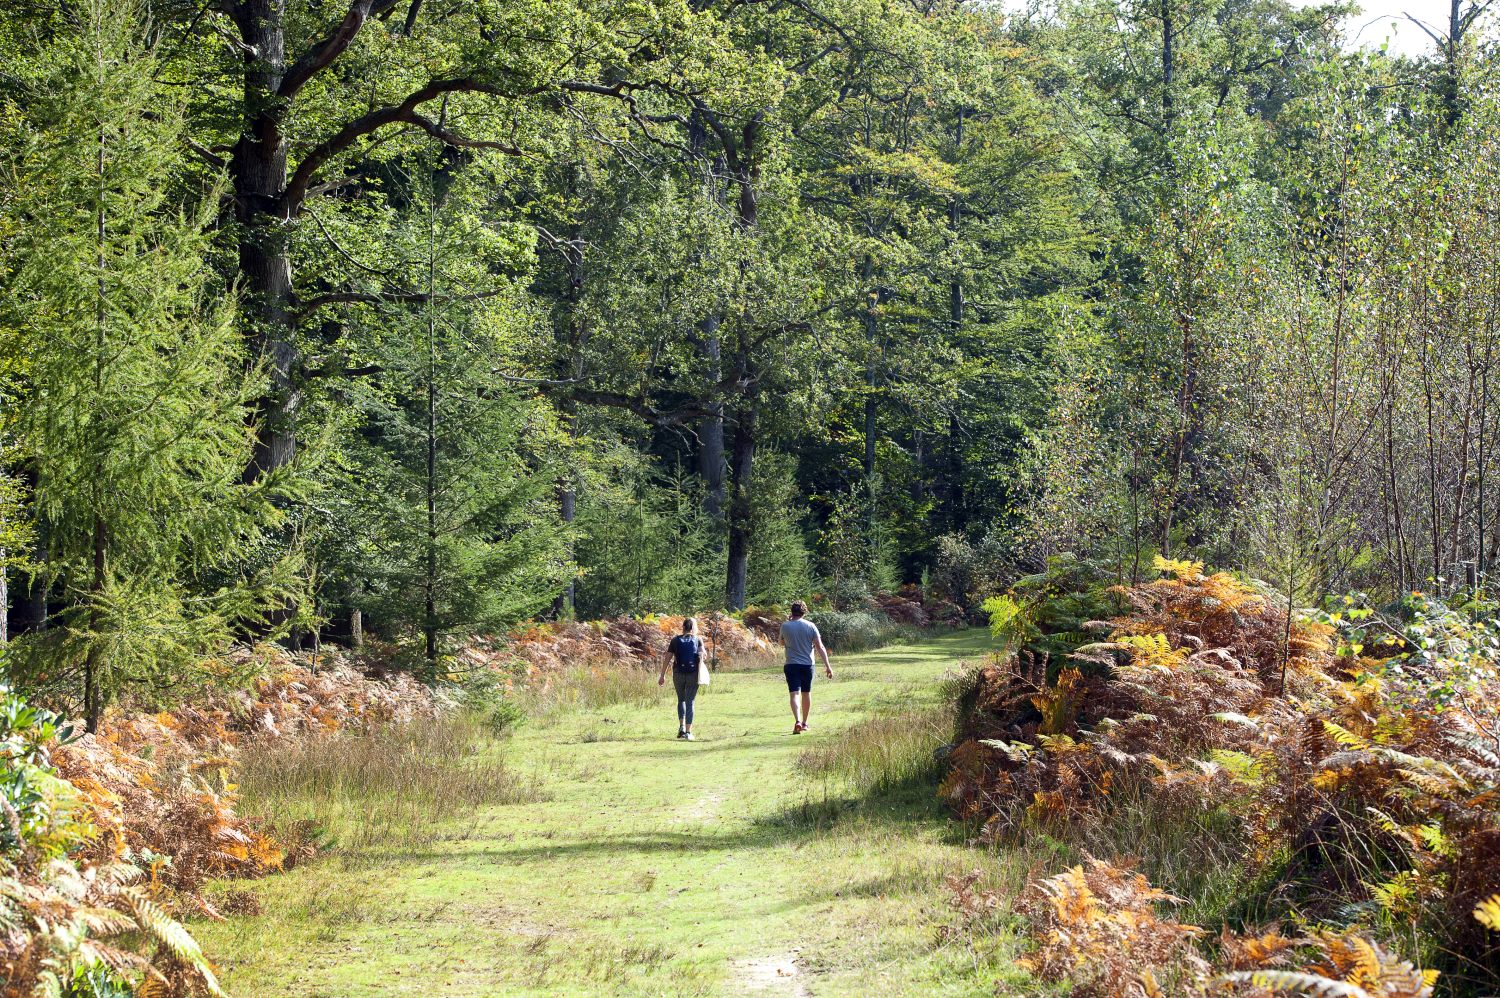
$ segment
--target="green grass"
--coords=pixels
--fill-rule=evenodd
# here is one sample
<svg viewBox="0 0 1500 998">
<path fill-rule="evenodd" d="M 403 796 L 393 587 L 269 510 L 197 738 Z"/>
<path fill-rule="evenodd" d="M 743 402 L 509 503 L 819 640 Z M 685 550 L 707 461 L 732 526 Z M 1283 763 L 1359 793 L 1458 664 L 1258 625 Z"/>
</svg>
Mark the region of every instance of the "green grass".
<svg viewBox="0 0 1500 998">
<path fill-rule="evenodd" d="M 484 995 L 521 994 L 729 995 L 753 991 L 831 995 L 987 995 L 1027 987 L 1010 964 L 1018 946 L 1002 913 L 992 931 L 971 934 L 945 900 L 944 878 L 982 867 L 988 884 L 1013 891 L 1028 872 L 1018 854 L 989 855 L 964 844 L 970 830 L 946 819 L 933 795 L 931 751 L 944 735 L 939 693 L 943 673 L 986 646 L 982 632 L 968 632 L 836 659 L 837 681 L 816 683 L 812 734 L 793 737 L 779 667 L 722 673 L 698 701 L 697 743 L 677 743 L 671 699 L 648 691 L 601 706 L 550 707 L 545 723 L 521 725 L 503 747 L 505 777 L 531 789 L 523 795 L 456 807 L 417 848 L 404 839 L 350 836 L 341 851 L 253 885 L 262 914 L 193 926 L 236 996 Z"/>
</svg>

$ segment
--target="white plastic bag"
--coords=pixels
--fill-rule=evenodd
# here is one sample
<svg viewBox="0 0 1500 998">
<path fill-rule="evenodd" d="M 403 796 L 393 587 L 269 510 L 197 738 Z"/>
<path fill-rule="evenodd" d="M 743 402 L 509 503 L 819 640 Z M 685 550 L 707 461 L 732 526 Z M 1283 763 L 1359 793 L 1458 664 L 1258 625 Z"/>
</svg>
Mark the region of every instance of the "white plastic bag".
<svg viewBox="0 0 1500 998">
<path fill-rule="evenodd" d="M 711 673 L 707 663 L 700 658 L 698 666 L 698 682 L 699 686 L 707 686 L 711 684 Z"/>
</svg>

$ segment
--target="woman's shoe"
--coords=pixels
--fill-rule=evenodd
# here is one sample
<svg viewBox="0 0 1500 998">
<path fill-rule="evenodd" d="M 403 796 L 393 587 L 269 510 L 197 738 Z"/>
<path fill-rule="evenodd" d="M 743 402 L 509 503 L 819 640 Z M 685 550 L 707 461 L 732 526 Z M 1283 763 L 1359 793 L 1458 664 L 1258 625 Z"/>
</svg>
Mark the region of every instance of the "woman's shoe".
<svg viewBox="0 0 1500 998">
<path fill-rule="evenodd" d="M 680 729 L 677 734 L 677 739 L 681 740 L 686 738 L 688 733 L 684 730 Z"/>
<path fill-rule="evenodd" d="M 690 732 L 685 732 L 682 736 L 684 740 L 691 741 L 695 741 L 693 734 Z"/>
</svg>

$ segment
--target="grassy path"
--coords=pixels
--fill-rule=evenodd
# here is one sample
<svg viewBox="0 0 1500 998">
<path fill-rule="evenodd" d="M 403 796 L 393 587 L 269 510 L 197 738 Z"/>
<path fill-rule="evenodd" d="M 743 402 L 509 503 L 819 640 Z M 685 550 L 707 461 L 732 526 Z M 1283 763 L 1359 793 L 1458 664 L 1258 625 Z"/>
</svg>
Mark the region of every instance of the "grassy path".
<svg viewBox="0 0 1500 998">
<path fill-rule="evenodd" d="M 549 723 L 524 725 L 505 747 L 513 766 L 536 775 L 544 800 L 489 809 L 450 829 L 424 851 L 373 852 L 328 858 L 254 885 L 264 913 L 196 928 L 236 996 L 635 994 L 991 995 L 1009 960 L 1003 946 L 980 960 L 956 938 L 941 884 L 945 875 L 995 863 L 961 843 L 963 831 L 946 820 L 933 799 L 930 771 L 904 785 L 858 794 L 840 777 L 807 778 L 798 768 L 798 755 L 852 724 L 913 705 L 937 703 L 940 676 L 985 646 L 982 632 L 967 632 L 835 660 L 838 680 L 816 682 L 812 733 L 792 737 L 779 668 L 720 675 L 699 700 L 698 742 L 677 743 L 669 700 L 561 714 Z"/>
</svg>

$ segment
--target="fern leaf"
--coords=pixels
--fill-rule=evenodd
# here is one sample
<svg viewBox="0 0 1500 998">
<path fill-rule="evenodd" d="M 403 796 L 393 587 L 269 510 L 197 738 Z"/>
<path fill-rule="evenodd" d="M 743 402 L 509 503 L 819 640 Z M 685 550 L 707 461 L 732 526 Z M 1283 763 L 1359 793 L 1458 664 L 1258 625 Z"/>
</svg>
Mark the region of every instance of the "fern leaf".
<svg viewBox="0 0 1500 998">
<path fill-rule="evenodd" d="M 1223 976 L 1220 980 L 1225 983 L 1248 984 L 1277 991 L 1292 991 L 1314 998 L 1375 998 L 1364 989 L 1354 984 L 1334 980 L 1320 975 L 1300 972 L 1275 970 L 1259 970 L 1246 972 L 1235 972 Z"/>
<path fill-rule="evenodd" d="M 1355 733 L 1332 721 L 1326 719 L 1322 722 L 1325 730 L 1337 743 L 1353 749 L 1364 750 L 1370 749 L 1372 744 L 1369 740 Z"/>
<path fill-rule="evenodd" d="M 167 948 L 177 959 L 191 967 L 198 975 L 209 995 L 223 996 L 207 959 L 196 941 L 187 930 L 153 902 L 138 888 L 129 887 L 120 889 L 119 896 L 127 901 L 141 930 Z"/>
<path fill-rule="evenodd" d="M 1487 928 L 1494 931 L 1500 932 L 1500 894 L 1495 894 L 1480 902 L 1473 911 L 1474 918 Z"/>
<path fill-rule="evenodd" d="M 1234 712 L 1220 712 L 1209 715 L 1210 719 L 1239 726 L 1258 731 L 1260 727 L 1256 721 L 1242 714 Z"/>
</svg>

